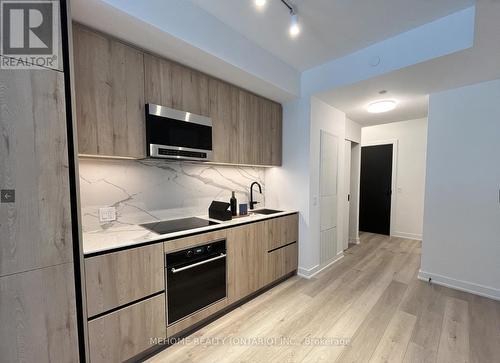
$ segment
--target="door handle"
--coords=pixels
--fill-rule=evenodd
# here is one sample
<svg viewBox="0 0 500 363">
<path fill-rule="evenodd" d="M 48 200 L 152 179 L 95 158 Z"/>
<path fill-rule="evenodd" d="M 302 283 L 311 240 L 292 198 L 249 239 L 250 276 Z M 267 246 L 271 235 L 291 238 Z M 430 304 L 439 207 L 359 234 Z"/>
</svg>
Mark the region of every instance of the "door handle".
<svg viewBox="0 0 500 363">
<path fill-rule="evenodd" d="M 226 254 L 222 253 L 220 255 L 213 258 L 195 263 L 178 269 L 174 268 L 171 268 L 171 271 L 173 274 L 187 270 L 207 263 L 221 259 L 226 257 Z"/>
</svg>

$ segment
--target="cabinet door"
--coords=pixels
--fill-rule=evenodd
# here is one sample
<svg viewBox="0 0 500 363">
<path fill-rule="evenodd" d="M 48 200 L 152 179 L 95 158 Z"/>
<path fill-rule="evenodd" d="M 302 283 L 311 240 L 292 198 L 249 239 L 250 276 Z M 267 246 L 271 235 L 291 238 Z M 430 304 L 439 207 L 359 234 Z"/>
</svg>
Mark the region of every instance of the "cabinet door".
<svg viewBox="0 0 500 363">
<path fill-rule="evenodd" d="M 181 65 L 177 63 L 148 54 L 145 54 L 145 97 L 146 103 L 152 103 L 204 116 L 209 116 L 209 99 L 208 78 L 205 74 Z"/>
<path fill-rule="evenodd" d="M 73 262 L 6 276 L 0 278 L 0 362 L 78 362 L 78 344 L 76 316 L 74 275 Z"/>
<path fill-rule="evenodd" d="M 163 243 L 156 244 L 92 257 L 85 258 L 85 274 L 87 297 L 87 309 L 89 318 L 93 316 L 164 290 L 164 264 Z"/>
<path fill-rule="evenodd" d="M 88 327 L 90 358 L 91 363 L 104 362 L 122 362 L 139 354 L 152 347 L 155 340 L 160 341 L 166 337 L 166 327 L 165 294 L 159 295 L 137 303 L 90 321 L 89 320 Z"/>
<path fill-rule="evenodd" d="M 144 56 L 145 92 L 145 102 L 173 108 L 173 90 L 174 90 L 172 77 L 173 67 L 173 62 L 145 53 Z"/>
<path fill-rule="evenodd" d="M 266 252 L 265 235 L 265 223 L 259 222 L 229 229 L 227 233 L 228 263 L 228 292 L 229 302 L 234 302 L 256 291 L 265 285 Z"/>
<path fill-rule="evenodd" d="M 144 84 L 144 61 L 142 52 L 113 39 L 93 32 L 76 24 L 73 28 L 74 41 L 75 91 L 79 149 L 80 154 L 142 158 L 146 155 L 145 137 Z"/>
<path fill-rule="evenodd" d="M 213 157 L 215 162 L 231 163 L 235 164 L 239 162 L 239 141 L 238 134 L 239 130 L 238 117 L 239 107 L 238 109 L 239 95 L 239 89 L 227 83 L 216 79 L 210 79 L 209 84 L 210 114 L 213 124 Z"/>
<path fill-rule="evenodd" d="M 265 165 L 280 166 L 282 163 L 282 108 L 280 104 L 271 101 L 263 98 L 261 98 L 261 107 L 260 107 L 262 127 L 262 147 L 263 145 L 262 164 Z"/>
<path fill-rule="evenodd" d="M 240 148 L 239 153 L 239 164 L 259 165 L 262 164 L 263 156 L 263 143 L 261 102 L 259 97 L 251 93 L 244 90 L 239 90 L 239 109 L 238 128 L 239 144 Z"/>
<path fill-rule="evenodd" d="M 265 278 L 265 284 L 271 283 L 284 276 L 298 269 L 298 247 L 297 243 L 293 243 L 269 252 L 268 251 Z"/>
<path fill-rule="evenodd" d="M 292 214 L 292 215 L 271 219 L 267 221 L 266 220 L 268 233 L 267 236 L 267 250 L 269 251 L 283 246 L 290 243 L 297 242 L 298 240 L 298 214 Z"/>
<path fill-rule="evenodd" d="M 72 261 L 72 245 L 70 211 L 66 117 L 63 73 L 49 70 L 0 70 L 1 90 L 0 95 L 0 148 L 0 189 L 15 189 L 15 202 L 0 204 L 0 276 L 40 268 Z"/>
</svg>

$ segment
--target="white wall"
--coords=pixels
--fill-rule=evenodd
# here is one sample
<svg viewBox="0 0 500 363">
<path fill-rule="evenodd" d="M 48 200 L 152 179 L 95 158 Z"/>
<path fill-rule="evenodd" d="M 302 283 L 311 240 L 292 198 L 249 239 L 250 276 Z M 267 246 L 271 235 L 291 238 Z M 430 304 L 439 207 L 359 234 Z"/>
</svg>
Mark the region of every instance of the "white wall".
<svg viewBox="0 0 500 363">
<path fill-rule="evenodd" d="M 422 239 L 422 237 L 425 184 L 425 173 L 427 133 L 427 119 L 417 119 L 362 128 L 362 145 L 392 140 L 398 140 L 397 153 L 397 163 L 393 168 L 396 172 L 396 187 L 392 211 L 394 224 L 391 229 L 393 235 L 407 238 Z"/>
<path fill-rule="evenodd" d="M 320 265 L 319 206 L 318 200 L 319 190 L 319 182 L 320 128 L 338 136 L 339 140 L 345 139 L 345 114 L 312 96 L 311 98 L 303 98 L 285 104 L 283 108 L 283 163 L 281 168 L 273 168 L 266 170 L 266 205 L 273 208 L 284 209 L 294 209 L 299 211 L 299 273 L 307 277 L 312 275 L 324 267 Z M 339 193 L 343 185 L 343 148 L 339 148 Z M 342 218 L 342 205 L 338 205 L 338 218 Z M 337 225 L 341 226 L 343 221 L 339 219 Z"/>
<path fill-rule="evenodd" d="M 309 161 L 310 169 L 310 189 L 309 193 L 310 197 L 309 203 L 310 213 L 309 236 L 311 244 L 315 246 L 313 264 L 305 266 L 301 266 L 303 269 L 299 271 L 306 276 L 311 275 L 323 267 L 320 263 L 319 249 L 320 237 L 320 210 L 319 206 L 320 160 L 320 130 L 324 130 L 338 137 L 339 142 L 338 157 L 338 172 L 337 176 L 338 184 L 338 196 L 343 195 L 344 191 L 344 150 L 342 141 L 345 137 L 345 121 L 346 117 L 344 113 L 316 98 L 312 96 L 311 101 L 310 136 L 310 157 Z M 337 203 L 337 240 L 341 242 L 343 233 L 343 215 L 344 207 L 342 203 Z M 342 243 L 337 243 L 338 248 L 337 253 L 342 253 Z"/>
<path fill-rule="evenodd" d="M 344 188 L 345 194 L 343 197 L 345 202 L 349 205 L 349 211 L 347 216 L 344 212 L 344 226 L 348 226 L 348 230 L 344 230 L 344 241 L 348 243 L 359 243 L 359 185 L 360 163 L 360 147 L 362 135 L 362 129 L 361 125 L 347 118 L 346 119 L 346 124 L 345 139 L 351 142 L 350 163 L 350 167 L 345 169 L 350 171 L 350 175 L 346 175 L 346 188 Z M 350 201 L 347 203 L 347 194 L 350 193 Z M 349 183 L 349 187 L 347 187 L 347 183 Z M 346 249 L 348 247 L 344 245 Z"/>
<path fill-rule="evenodd" d="M 351 198 L 350 200 L 349 223 L 349 230 L 348 235 L 350 243 L 359 243 L 359 201 L 360 187 L 359 183 L 360 179 L 361 143 L 357 143 L 351 142 L 351 166 L 350 189 Z"/>
<path fill-rule="evenodd" d="M 500 209 L 499 198 L 500 176 L 500 80 L 488 82 L 431 95 L 429 113 L 424 232 L 421 269 L 419 277 L 423 279 L 432 278 L 434 282 L 473 292 L 500 300 Z"/>
<path fill-rule="evenodd" d="M 309 160 L 310 104 L 309 99 L 302 98 L 283 105 L 283 132 L 282 167 L 267 168 L 265 174 L 266 190 L 265 194 L 267 207 L 273 208 L 299 211 L 299 266 L 309 266 L 315 264 L 315 247 L 310 245 L 309 234 Z"/>
<path fill-rule="evenodd" d="M 361 125 L 347 118 L 346 117 L 345 124 L 346 122 L 345 131 L 345 139 L 356 143 L 361 143 L 361 139 L 362 129 Z"/>
</svg>

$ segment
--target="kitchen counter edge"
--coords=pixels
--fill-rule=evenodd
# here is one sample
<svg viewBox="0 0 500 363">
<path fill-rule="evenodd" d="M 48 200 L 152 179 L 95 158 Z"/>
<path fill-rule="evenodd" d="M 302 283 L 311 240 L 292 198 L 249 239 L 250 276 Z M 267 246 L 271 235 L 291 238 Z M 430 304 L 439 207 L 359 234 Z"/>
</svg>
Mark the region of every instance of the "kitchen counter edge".
<svg viewBox="0 0 500 363">
<path fill-rule="evenodd" d="M 284 211 L 268 215 L 260 215 L 256 214 L 246 217 L 240 217 L 227 221 L 210 220 L 219 222 L 219 224 L 161 235 L 151 232 L 138 225 L 124 230 L 119 229 L 102 232 L 83 232 L 83 249 L 84 257 L 87 258 L 104 254 L 116 252 L 123 250 L 186 237 L 213 231 L 235 227 L 265 220 L 277 218 L 298 213 L 298 211 Z M 123 233 L 120 232 L 136 233 L 141 235 L 137 237 L 127 239 L 125 236 L 122 242 L 116 239 Z M 97 240 L 89 242 L 89 236 L 99 236 Z M 105 241 L 110 241 L 114 239 L 115 241 L 108 243 Z M 201 218 L 209 219 L 206 216 Z"/>
</svg>

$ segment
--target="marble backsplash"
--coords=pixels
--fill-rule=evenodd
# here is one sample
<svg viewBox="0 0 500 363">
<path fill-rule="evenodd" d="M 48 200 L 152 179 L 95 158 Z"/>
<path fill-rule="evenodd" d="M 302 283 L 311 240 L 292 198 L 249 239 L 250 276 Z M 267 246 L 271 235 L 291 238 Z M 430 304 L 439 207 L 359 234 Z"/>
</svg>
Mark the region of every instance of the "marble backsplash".
<svg viewBox="0 0 500 363">
<path fill-rule="evenodd" d="M 82 225 L 84 232 L 96 231 L 113 227 L 131 225 L 165 219 L 180 218 L 190 215 L 205 215 L 212 200 L 229 201 L 232 191 L 236 191 L 237 204 L 249 202 L 249 186 L 254 180 L 262 184 L 263 194 L 254 191 L 255 199 L 264 206 L 265 168 L 215 165 L 198 163 L 175 162 L 160 160 L 114 160 L 80 159 L 80 199 L 82 211 Z M 99 207 L 116 207 L 117 218 L 115 222 L 100 224 L 98 214 Z"/>
</svg>

